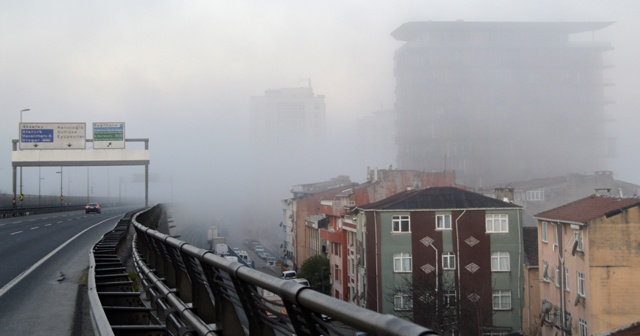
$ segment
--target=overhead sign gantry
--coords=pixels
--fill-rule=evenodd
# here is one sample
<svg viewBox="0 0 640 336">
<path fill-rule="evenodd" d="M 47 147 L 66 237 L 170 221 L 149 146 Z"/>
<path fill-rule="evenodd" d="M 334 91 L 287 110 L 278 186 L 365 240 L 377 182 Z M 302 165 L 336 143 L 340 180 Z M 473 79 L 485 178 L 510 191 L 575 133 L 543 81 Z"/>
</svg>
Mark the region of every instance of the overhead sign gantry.
<svg viewBox="0 0 640 336">
<path fill-rule="evenodd" d="M 70 166 L 122 166 L 145 165 L 145 205 L 148 205 L 148 187 L 149 175 L 148 171 L 149 159 L 149 139 L 145 138 L 133 139 L 125 139 L 125 122 L 95 122 L 93 126 L 93 139 L 86 139 L 86 123 L 19 123 L 19 130 L 20 139 L 13 141 L 12 161 L 13 173 L 13 203 L 15 208 L 17 195 L 16 184 L 17 167 Z M 125 149 L 126 142 L 144 142 L 144 149 Z M 93 150 L 87 150 L 86 143 L 93 143 Z"/>
</svg>

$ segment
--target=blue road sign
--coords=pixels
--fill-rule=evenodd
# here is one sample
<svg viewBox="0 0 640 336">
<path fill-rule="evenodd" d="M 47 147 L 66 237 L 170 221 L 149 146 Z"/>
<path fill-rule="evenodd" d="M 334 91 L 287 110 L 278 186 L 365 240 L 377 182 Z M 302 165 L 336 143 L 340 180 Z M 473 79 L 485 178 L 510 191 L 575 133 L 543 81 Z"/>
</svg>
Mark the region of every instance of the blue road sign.
<svg viewBox="0 0 640 336">
<path fill-rule="evenodd" d="M 54 129 L 21 129 L 21 142 L 26 143 L 52 143 L 54 140 Z"/>
</svg>

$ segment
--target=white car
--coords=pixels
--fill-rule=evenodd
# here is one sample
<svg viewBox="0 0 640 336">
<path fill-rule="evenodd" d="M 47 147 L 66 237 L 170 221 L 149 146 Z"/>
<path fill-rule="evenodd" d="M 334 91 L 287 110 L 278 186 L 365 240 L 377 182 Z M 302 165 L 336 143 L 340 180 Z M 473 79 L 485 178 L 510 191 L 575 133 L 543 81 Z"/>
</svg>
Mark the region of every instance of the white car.
<svg viewBox="0 0 640 336">
<path fill-rule="evenodd" d="M 303 278 L 297 278 L 295 279 L 291 279 L 301 285 L 308 287 L 310 286 L 310 284 L 308 280 Z"/>
<path fill-rule="evenodd" d="M 266 258 L 266 262 L 267 266 L 275 266 L 276 264 L 276 258 L 274 257 L 269 256 L 267 257 Z"/>
</svg>

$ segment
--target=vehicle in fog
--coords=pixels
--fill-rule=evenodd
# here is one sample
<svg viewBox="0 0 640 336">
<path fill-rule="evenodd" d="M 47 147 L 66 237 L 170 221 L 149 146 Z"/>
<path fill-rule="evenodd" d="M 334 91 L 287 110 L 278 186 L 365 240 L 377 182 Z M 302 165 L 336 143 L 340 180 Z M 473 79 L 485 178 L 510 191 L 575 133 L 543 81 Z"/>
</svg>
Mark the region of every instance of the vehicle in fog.
<svg viewBox="0 0 640 336">
<path fill-rule="evenodd" d="M 303 278 L 296 278 L 294 279 L 291 280 L 297 282 L 297 283 L 307 287 L 310 287 L 310 284 L 308 280 Z"/>
<path fill-rule="evenodd" d="M 264 248 L 260 247 L 256 247 L 254 250 L 255 254 L 256 253 L 260 258 L 261 256 L 265 251 Z"/>
<path fill-rule="evenodd" d="M 88 213 L 86 214 L 93 212 L 100 214 L 101 212 L 101 208 L 99 204 L 97 203 L 88 203 L 85 207 L 85 213 Z"/>
<path fill-rule="evenodd" d="M 283 271 L 282 274 L 282 278 L 285 279 L 293 279 L 297 278 L 297 274 L 296 271 Z"/>
<path fill-rule="evenodd" d="M 267 266 L 275 266 L 276 264 L 276 258 L 271 256 L 267 256 L 266 258 L 266 262 Z"/>
<path fill-rule="evenodd" d="M 242 258 L 245 262 L 249 262 L 250 260 L 248 253 L 244 250 L 241 250 L 237 253 L 240 258 Z"/>
<path fill-rule="evenodd" d="M 223 256 L 229 254 L 229 249 L 227 244 L 225 243 L 219 243 L 215 245 L 215 249 L 214 250 L 215 254 Z"/>
</svg>

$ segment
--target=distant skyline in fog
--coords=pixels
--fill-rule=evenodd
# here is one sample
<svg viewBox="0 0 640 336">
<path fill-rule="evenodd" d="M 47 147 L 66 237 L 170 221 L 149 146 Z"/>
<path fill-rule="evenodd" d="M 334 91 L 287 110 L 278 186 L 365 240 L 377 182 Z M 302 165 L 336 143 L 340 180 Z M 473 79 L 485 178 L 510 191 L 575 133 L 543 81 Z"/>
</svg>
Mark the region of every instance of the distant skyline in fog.
<svg viewBox="0 0 640 336">
<path fill-rule="evenodd" d="M 250 194 L 250 181 L 279 174 L 289 176 L 292 185 L 327 180 L 337 175 L 349 175 L 353 181 L 362 182 L 369 162 L 353 159 L 344 143 L 355 142 L 355 121 L 381 109 L 393 108 L 395 100 L 394 53 L 402 44 L 391 37 L 391 32 L 404 23 L 414 21 L 609 21 L 616 22 L 600 33 L 615 49 L 609 54 L 615 67 L 611 72 L 614 122 L 605 126 L 618 137 L 618 157 L 608 163 L 618 179 L 639 184 L 636 131 L 640 106 L 638 94 L 640 65 L 637 61 L 640 42 L 634 35 L 640 25 L 636 18 L 640 5 L 637 1 L 458 1 L 404 1 L 370 2 L 228 1 L 160 2 L 124 1 L 94 2 L 61 0 L 54 2 L 5 1 L 0 6 L 0 105 L 3 121 L 0 125 L 0 191 L 9 193 L 11 180 L 11 139 L 17 138 L 19 110 L 30 108 L 23 116 L 25 122 L 78 122 L 121 121 L 126 122 L 127 138 L 150 138 L 151 172 L 161 179 L 173 181 L 173 199 L 199 204 L 215 204 L 230 211 L 239 207 L 238 200 Z M 310 78 L 315 94 L 325 95 L 328 142 L 317 160 L 307 160 L 295 171 L 287 171 L 287 164 L 258 162 L 249 156 L 249 104 L 251 96 L 262 95 L 265 90 L 307 85 Z M 169 201 L 167 184 L 157 184 L 150 189 L 152 201 Z M 131 176 L 142 169 L 112 167 L 107 174 L 117 181 L 120 175 Z M 38 169 L 28 169 L 29 187 L 33 191 Z M 52 190 L 56 185 L 51 171 L 47 171 L 46 187 Z M 285 185 L 274 194 L 287 193 L 291 185 Z M 106 168 L 95 168 L 97 175 L 104 176 Z M 81 188 L 81 177 L 70 186 Z"/>
</svg>

